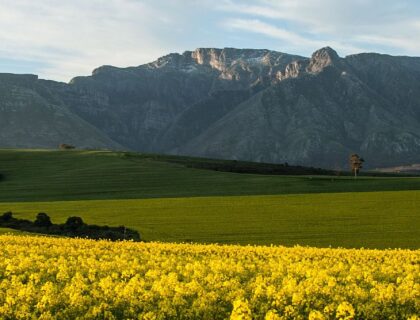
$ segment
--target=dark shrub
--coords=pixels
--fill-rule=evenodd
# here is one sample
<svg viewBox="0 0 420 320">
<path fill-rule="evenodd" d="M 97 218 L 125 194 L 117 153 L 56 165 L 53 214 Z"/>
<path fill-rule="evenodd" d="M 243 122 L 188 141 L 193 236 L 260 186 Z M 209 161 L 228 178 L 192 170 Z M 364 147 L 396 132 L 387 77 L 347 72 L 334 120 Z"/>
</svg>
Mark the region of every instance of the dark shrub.
<svg viewBox="0 0 420 320">
<path fill-rule="evenodd" d="M 83 218 L 77 217 L 69 217 L 64 225 L 65 227 L 69 229 L 74 230 L 78 229 L 85 225 L 82 219 Z"/>
<path fill-rule="evenodd" d="M 38 213 L 38 214 L 34 223 L 36 227 L 50 227 L 52 224 L 50 217 L 45 213 Z"/>
<path fill-rule="evenodd" d="M 0 221 L 6 222 L 10 221 L 13 217 L 13 213 L 9 211 L 10 212 L 6 212 L 0 217 Z"/>
</svg>

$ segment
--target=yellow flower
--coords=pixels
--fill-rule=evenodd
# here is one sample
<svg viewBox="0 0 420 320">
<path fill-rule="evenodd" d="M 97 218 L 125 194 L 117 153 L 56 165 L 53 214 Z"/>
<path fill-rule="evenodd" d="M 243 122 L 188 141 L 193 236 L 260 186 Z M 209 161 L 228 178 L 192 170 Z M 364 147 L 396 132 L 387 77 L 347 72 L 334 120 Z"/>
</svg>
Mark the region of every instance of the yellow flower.
<svg viewBox="0 0 420 320">
<path fill-rule="evenodd" d="M 322 313 L 318 311 L 314 310 L 310 312 L 309 316 L 309 320 L 324 320 L 326 319 Z"/>
<path fill-rule="evenodd" d="M 338 305 L 336 313 L 336 318 L 339 319 L 346 320 L 350 320 L 354 319 L 355 312 L 353 306 L 347 302 L 343 302 Z"/>
<path fill-rule="evenodd" d="M 279 320 L 282 318 L 273 310 L 269 310 L 265 316 L 265 320 Z"/>
<path fill-rule="evenodd" d="M 233 310 L 230 317 L 231 320 L 251 320 L 252 318 L 251 309 L 249 308 L 248 301 L 246 300 L 241 299 L 237 299 L 233 304 Z"/>
</svg>

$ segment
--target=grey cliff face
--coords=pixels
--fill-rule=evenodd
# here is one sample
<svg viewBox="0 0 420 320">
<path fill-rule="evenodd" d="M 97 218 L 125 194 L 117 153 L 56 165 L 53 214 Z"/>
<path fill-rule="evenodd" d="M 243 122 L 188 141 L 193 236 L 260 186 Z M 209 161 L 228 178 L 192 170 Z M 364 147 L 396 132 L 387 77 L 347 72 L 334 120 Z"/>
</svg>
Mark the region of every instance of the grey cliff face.
<svg viewBox="0 0 420 320">
<path fill-rule="evenodd" d="M 352 55 L 341 59 L 332 48 L 326 47 L 315 52 L 308 58 L 266 50 L 223 48 L 225 49 L 202 48 L 180 54 L 172 53 L 148 64 L 127 68 L 105 66 L 95 69 L 90 77 L 76 77 L 68 84 L 39 80 L 34 76 L 0 75 L 0 145 L 5 146 L 28 147 L 51 147 L 62 141 L 88 147 L 124 148 L 140 151 L 271 162 L 285 162 L 334 168 L 347 167 L 348 154 L 357 152 L 363 155 L 370 167 L 389 166 L 420 162 L 420 58 L 390 56 L 371 53 Z M 25 121 L 28 115 L 37 121 Z"/>
</svg>

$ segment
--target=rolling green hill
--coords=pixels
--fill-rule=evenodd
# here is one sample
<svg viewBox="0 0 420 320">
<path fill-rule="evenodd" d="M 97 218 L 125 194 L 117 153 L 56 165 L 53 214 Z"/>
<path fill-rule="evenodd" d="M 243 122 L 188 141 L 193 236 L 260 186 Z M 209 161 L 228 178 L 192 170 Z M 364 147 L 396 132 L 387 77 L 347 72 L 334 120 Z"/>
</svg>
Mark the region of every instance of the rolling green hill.
<svg viewBox="0 0 420 320">
<path fill-rule="evenodd" d="M 174 163 L 174 157 L 143 155 L 133 155 L 120 152 L 92 151 L 0 150 L 0 172 L 4 177 L 0 184 L 0 202 L 9 201 L 40 201 L 63 200 L 164 198 L 175 197 L 286 194 L 340 192 L 410 190 L 420 190 L 420 178 L 385 177 L 381 178 L 363 177 L 356 180 L 350 177 L 322 176 L 291 176 L 244 174 L 197 169 L 188 167 L 189 162 L 185 160 Z"/>
<path fill-rule="evenodd" d="M 57 224 L 71 216 L 81 216 L 87 223 L 114 226 L 122 225 L 139 230 L 145 241 L 182 241 L 257 244 L 267 244 L 358 247 L 381 248 L 393 247 L 416 248 L 420 246 L 420 185 L 420 177 L 362 177 L 356 180 L 350 177 L 324 176 L 286 176 L 231 173 L 193 168 L 200 159 L 128 154 L 120 152 L 87 151 L 3 150 L 0 153 L 0 173 L 5 174 L 0 184 L 0 212 L 13 211 L 16 216 L 33 219 L 38 212 L 47 212 Z M 8 232 L 0 229 L 0 233 Z"/>
</svg>

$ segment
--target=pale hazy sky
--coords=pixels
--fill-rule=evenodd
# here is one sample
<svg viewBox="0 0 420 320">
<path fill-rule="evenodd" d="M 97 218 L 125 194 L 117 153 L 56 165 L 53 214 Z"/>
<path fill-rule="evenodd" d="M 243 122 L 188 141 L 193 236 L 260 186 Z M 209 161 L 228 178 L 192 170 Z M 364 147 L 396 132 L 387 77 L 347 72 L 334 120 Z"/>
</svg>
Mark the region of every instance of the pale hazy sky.
<svg viewBox="0 0 420 320">
<path fill-rule="evenodd" d="M 123 67 L 144 64 L 170 52 L 181 52 L 201 47 L 264 48 L 308 56 L 318 48 L 329 45 L 338 51 L 341 56 L 354 53 L 370 51 L 400 55 L 420 56 L 420 0 L 258 0 L 250 1 L 228 0 L 38 0 L 0 0 L 0 72 L 34 73 L 43 78 L 66 81 L 77 75 L 88 75 L 96 67 L 107 64 Z"/>
</svg>

